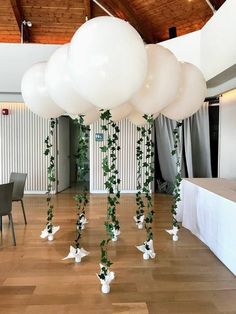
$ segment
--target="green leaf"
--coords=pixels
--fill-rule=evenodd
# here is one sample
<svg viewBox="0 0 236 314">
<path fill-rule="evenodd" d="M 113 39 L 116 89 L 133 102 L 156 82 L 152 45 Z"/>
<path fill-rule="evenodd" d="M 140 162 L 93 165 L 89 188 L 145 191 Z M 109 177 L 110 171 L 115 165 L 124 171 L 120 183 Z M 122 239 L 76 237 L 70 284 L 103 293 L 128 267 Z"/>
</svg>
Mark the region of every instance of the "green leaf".
<svg viewBox="0 0 236 314">
<path fill-rule="evenodd" d="M 101 152 L 105 152 L 104 153 L 108 151 L 108 150 L 107 146 L 102 146 L 101 148 L 100 146 Z"/>
</svg>

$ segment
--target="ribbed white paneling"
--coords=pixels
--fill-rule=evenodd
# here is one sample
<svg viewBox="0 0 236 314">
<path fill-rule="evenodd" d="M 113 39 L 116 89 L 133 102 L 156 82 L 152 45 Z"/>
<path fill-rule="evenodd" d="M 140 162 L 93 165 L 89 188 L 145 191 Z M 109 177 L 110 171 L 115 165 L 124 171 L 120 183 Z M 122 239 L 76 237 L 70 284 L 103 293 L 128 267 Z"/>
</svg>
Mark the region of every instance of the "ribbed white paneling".
<svg viewBox="0 0 236 314">
<path fill-rule="evenodd" d="M 135 191 L 137 183 L 136 160 L 136 144 L 138 137 L 137 127 L 130 122 L 126 119 L 118 123 L 120 129 L 120 133 L 119 144 L 121 148 L 118 157 L 117 167 L 119 171 L 119 176 L 121 180 L 121 184 L 120 187 L 123 192 Z M 104 192 L 104 180 L 102 168 L 102 159 L 105 154 L 100 151 L 100 147 L 104 145 L 104 142 L 95 142 L 95 133 L 105 133 L 101 129 L 101 121 L 98 121 L 91 126 L 90 139 L 90 191 L 93 193 L 100 192 Z M 103 140 L 106 140 L 105 136 Z"/>
<path fill-rule="evenodd" d="M 26 108 L 25 104 L 19 103 L 7 103 L 3 104 L 0 104 L 0 111 L 4 108 L 9 108 L 9 116 L 0 115 L 0 183 L 7 183 L 11 172 L 22 172 L 27 173 L 26 192 L 44 193 L 47 188 L 47 162 L 45 156 L 43 155 L 44 149 L 44 140 L 48 133 L 48 120 L 39 117 Z"/>
</svg>

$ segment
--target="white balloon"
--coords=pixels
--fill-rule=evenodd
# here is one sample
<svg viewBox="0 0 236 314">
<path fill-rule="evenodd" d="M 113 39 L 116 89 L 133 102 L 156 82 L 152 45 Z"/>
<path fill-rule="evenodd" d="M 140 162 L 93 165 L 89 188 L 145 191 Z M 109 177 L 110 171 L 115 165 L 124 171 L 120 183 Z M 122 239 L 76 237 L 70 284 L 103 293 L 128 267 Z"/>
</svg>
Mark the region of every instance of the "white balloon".
<svg viewBox="0 0 236 314">
<path fill-rule="evenodd" d="M 148 114 L 152 114 L 160 111 L 172 102 L 175 98 L 178 92 L 180 86 L 181 80 L 181 67 L 177 59 L 173 53 L 169 50 L 159 45 L 155 44 L 146 45 L 148 60 L 148 69 L 147 73 L 146 78 L 143 85 L 139 91 L 132 97 L 131 102 L 137 111 Z"/>
<path fill-rule="evenodd" d="M 62 108 L 69 113 L 75 114 L 79 114 L 83 113 L 87 111 L 93 107 L 90 103 L 82 98 L 77 91 L 73 85 L 73 82 L 68 70 L 68 65 L 67 58 L 68 54 L 69 44 L 65 44 L 54 52 L 50 58 L 47 64 L 45 72 L 45 81 L 49 91 L 51 98 Z"/>
<path fill-rule="evenodd" d="M 95 122 L 99 119 L 100 115 L 100 111 L 96 108 L 94 107 L 91 109 L 86 113 L 85 112 L 84 119 L 84 123 L 85 125 L 89 125 Z M 80 115 L 69 114 L 69 115 L 73 120 L 80 117 L 78 116 Z"/>
<path fill-rule="evenodd" d="M 74 120 L 80 117 L 78 116 L 80 115 L 74 114 L 73 114 L 67 113 L 69 117 L 73 120 Z"/>
<path fill-rule="evenodd" d="M 183 80 L 182 83 L 181 92 L 174 102 L 164 109 L 161 113 L 167 117 L 174 120 L 181 120 L 186 118 L 190 116 L 200 109 L 203 103 L 206 96 L 207 89 L 205 80 L 203 75 L 201 71 L 197 67 L 192 64 L 188 63 L 182 63 Z"/>
<path fill-rule="evenodd" d="M 143 126 L 147 124 L 147 122 L 145 118 L 142 116 L 145 115 L 135 110 L 133 110 L 129 116 L 127 118 L 128 120 L 137 126 Z M 159 114 L 160 113 L 156 113 L 152 115 L 155 120 Z"/>
<path fill-rule="evenodd" d="M 125 118 L 132 112 L 133 108 L 131 104 L 127 103 L 120 105 L 117 107 L 116 107 L 110 111 L 112 116 L 112 118 L 111 119 L 115 122 L 117 122 Z"/>
<path fill-rule="evenodd" d="M 90 110 L 86 113 L 85 112 L 84 123 L 85 125 L 89 125 L 97 121 L 98 120 L 99 120 L 100 115 L 100 111 L 96 108 L 94 108 Z"/>
<path fill-rule="evenodd" d="M 34 65 L 29 69 L 25 73 L 22 79 L 21 86 L 21 90 L 23 99 L 25 103 L 29 108 L 33 112 L 38 115 L 45 118 L 55 118 L 59 116 L 64 113 L 64 110 L 56 105 L 54 101 L 51 98 L 48 92 L 48 89 L 45 83 L 45 74 L 46 62 L 42 62 Z"/>
<path fill-rule="evenodd" d="M 69 61 L 71 73 L 74 78 L 77 89 L 80 95 L 99 108 L 107 109 L 111 109 L 128 101 L 135 92 L 141 87 L 145 77 L 147 69 L 147 55 L 144 44 L 140 36 L 137 32 L 129 23 L 117 18 L 106 16 L 102 16 L 90 20 L 83 24 L 77 31 L 72 38 L 69 50 Z"/>
</svg>

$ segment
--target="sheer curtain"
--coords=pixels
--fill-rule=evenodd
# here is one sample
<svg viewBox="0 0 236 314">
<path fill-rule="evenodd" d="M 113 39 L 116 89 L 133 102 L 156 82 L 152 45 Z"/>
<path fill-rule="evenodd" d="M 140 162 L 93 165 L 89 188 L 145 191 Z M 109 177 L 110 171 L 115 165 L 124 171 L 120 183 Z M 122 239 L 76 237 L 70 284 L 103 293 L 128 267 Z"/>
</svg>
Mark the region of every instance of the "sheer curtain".
<svg viewBox="0 0 236 314">
<path fill-rule="evenodd" d="M 171 154 L 174 144 L 173 131 L 176 126 L 176 121 L 171 120 L 160 114 L 155 121 L 154 128 L 155 126 L 155 134 L 156 142 L 158 153 L 161 172 L 163 178 L 170 186 L 174 186 L 173 185 L 177 171 L 176 166 L 176 155 L 172 156 Z M 182 146 L 183 143 L 182 138 L 182 130 L 180 136 L 181 141 L 180 145 Z M 181 150 L 181 156 L 182 154 L 182 149 Z M 184 167 L 181 168 L 184 169 Z"/>
<path fill-rule="evenodd" d="M 182 134 L 180 134 L 182 148 L 184 144 L 185 158 L 183 158 L 183 149 L 181 150 L 182 160 L 181 162 L 182 166 L 182 176 L 195 177 L 212 177 L 211 170 L 210 145 L 208 103 L 204 103 L 200 110 L 190 118 L 183 120 L 184 127 L 180 129 Z M 174 182 L 175 176 L 177 172 L 176 165 L 176 156 L 172 156 L 171 153 L 174 144 L 173 135 L 173 130 L 176 126 L 176 122 L 167 118 L 160 114 L 155 121 L 154 127 L 156 142 L 158 153 L 161 172 L 163 179 L 171 186 Z M 187 175 L 185 172 L 185 167 L 187 171 Z"/>
<path fill-rule="evenodd" d="M 209 120 L 208 103 L 204 103 L 204 104 L 199 111 L 189 118 L 184 120 L 184 141 L 186 161 L 187 173 L 188 171 L 188 177 L 212 177 L 211 164 L 210 144 L 209 125 Z"/>
</svg>

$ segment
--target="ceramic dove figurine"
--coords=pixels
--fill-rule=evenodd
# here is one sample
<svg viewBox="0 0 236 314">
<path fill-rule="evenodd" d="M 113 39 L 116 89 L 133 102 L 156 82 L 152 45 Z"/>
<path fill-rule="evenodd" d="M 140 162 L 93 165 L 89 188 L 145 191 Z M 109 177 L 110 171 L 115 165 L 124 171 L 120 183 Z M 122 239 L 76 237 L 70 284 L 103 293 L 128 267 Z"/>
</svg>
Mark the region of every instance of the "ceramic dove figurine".
<svg viewBox="0 0 236 314">
<path fill-rule="evenodd" d="M 139 229 L 143 229 L 143 225 L 145 216 L 142 214 L 143 215 L 138 215 L 133 217 L 138 228 Z"/>
<path fill-rule="evenodd" d="M 49 241 L 52 241 L 54 239 L 54 235 L 60 228 L 60 226 L 52 226 L 52 232 L 49 232 L 48 230 L 48 226 L 46 226 L 44 230 L 41 231 L 41 233 L 40 237 L 43 239 L 47 237 Z"/>
<path fill-rule="evenodd" d="M 110 285 L 111 281 L 115 278 L 115 276 L 114 272 L 110 272 L 108 268 L 102 264 L 98 264 L 100 265 L 100 273 L 96 275 L 99 279 L 102 286 L 101 291 L 104 293 L 109 293 L 110 291 Z"/>
<path fill-rule="evenodd" d="M 171 235 L 172 235 L 172 240 L 174 241 L 178 241 L 178 237 L 177 232 L 178 234 L 179 228 L 177 226 L 173 226 L 173 228 L 169 230 L 164 230 Z"/>
<path fill-rule="evenodd" d="M 64 258 L 62 259 L 64 260 L 72 258 L 74 258 L 76 263 L 82 262 L 81 261 L 81 259 L 89 254 L 90 253 L 82 248 L 77 248 L 77 249 L 72 246 L 70 246 L 70 251 L 68 255 Z"/>
<path fill-rule="evenodd" d="M 136 246 L 138 250 L 144 253 L 143 255 L 143 259 L 147 260 L 148 259 L 151 257 L 152 259 L 155 258 L 156 254 L 154 251 L 153 245 L 153 241 L 151 238 L 149 241 L 145 241 L 142 245 L 138 246 Z"/>
</svg>

